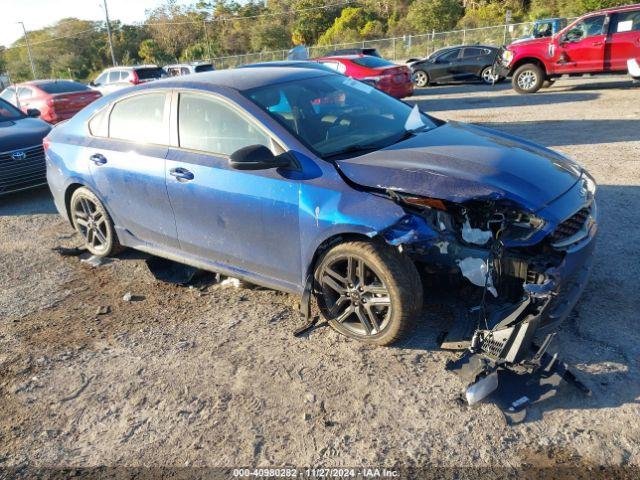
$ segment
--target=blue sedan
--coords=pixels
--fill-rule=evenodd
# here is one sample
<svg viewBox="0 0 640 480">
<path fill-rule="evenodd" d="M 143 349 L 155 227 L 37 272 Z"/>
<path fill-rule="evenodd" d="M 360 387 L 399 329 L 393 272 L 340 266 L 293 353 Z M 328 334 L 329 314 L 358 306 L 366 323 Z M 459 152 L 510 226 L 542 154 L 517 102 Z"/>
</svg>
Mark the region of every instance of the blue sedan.
<svg viewBox="0 0 640 480">
<path fill-rule="evenodd" d="M 469 301 L 477 299 L 482 318 L 474 336 L 476 348 L 501 361 L 514 361 L 529 352 L 534 333 L 552 329 L 570 312 L 586 283 L 597 227 L 594 181 L 576 162 L 538 145 L 480 127 L 438 120 L 370 86 L 338 74 L 313 69 L 260 67 L 205 73 L 159 81 L 117 92 L 97 101 L 51 132 L 47 140 L 48 181 L 59 211 L 81 235 L 92 254 L 107 257 L 126 247 L 302 296 L 306 314 L 311 292 L 328 324 L 346 336 L 381 346 L 401 338 L 422 316 L 424 294 L 445 283 L 464 290 Z"/>
</svg>

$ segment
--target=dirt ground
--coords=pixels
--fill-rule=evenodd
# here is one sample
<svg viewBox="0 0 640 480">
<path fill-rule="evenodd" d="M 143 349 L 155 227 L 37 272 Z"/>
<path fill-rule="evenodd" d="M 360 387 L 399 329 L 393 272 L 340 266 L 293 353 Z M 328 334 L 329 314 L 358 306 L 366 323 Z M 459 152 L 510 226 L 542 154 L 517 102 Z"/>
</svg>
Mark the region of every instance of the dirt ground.
<svg viewBox="0 0 640 480">
<path fill-rule="evenodd" d="M 526 421 L 509 427 L 497 406 L 486 402 L 470 409 L 454 401 L 462 385 L 443 365 L 456 354 L 438 350 L 436 340 L 442 323 L 437 314 L 437 298 L 410 340 L 392 348 L 367 347 L 344 338 L 323 325 L 301 339 L 291 335 L 300 322 L 295 309 L 297 298 L 274 291 L 204 284 L 189 289 L 159 282 L 148 272 L 141 255 L 130 253 L 97 268 L 53 252 L 53 246 L 77 244 L 70 226 L 57 215 L 46 189 L 1 198 L 0 208 L 0 469 L 27 472 L 34 467 L 108 467 L 369 466 L 481 467 L 507 472 L 526 466 L 552 467 L 569 464 L 596 472 L 600 466 L 640 468 L 640 316 L 636 307 L 640 298 L 640 89 L 621 78 L 561 80 L 552 88 L 531 96 L 516 96 L 507 83 L 497 86 L 439 86 L 419 91 L 412 100 L 439 118 L 479 123 L 558 149 L 585 164 L 599 183 L 600 234 L 593 276 L 575 312 L 558 334 L 554 346 L 593 392 L 590 398 L 565 387 L 554 397 L 530 408 Z M 109 306 L 110 313 L 98 314 L 99 307 Z M 134 301 L 122 300 L 129 291 Z"/>
</svg>

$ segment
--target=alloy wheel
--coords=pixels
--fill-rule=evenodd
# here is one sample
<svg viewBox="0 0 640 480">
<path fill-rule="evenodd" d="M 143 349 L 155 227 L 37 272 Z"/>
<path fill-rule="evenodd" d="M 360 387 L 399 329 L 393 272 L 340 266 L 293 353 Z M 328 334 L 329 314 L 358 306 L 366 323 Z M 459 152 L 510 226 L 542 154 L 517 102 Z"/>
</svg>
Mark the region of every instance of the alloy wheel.
<svg viewBox="0 0 640 480">
<path fill-rule="evenodd" d="M 341 327 L 354 335 L 363 337 L 376 335 L 383 331 L 390 321 L 392 308 L 389 290 L 380 277 L 363 259 L 355 256 L 346 255 L 337 257 L 324 267 L 320 274 L 320 288 L 322 292 L 326 316 Z"/>
<path fill-rule="evenodd" d="M 79 196 L 74 203 L 72 210 L 74 222 L 79 232 L 83 237 L 87 245 L 98 251 L 106 250 L 109 246 L 109 233 L 107 219 L 102 209 L 97 206 L 93 200 L 84 196 Z"/>
<path fill-rule="evenodd" d="M 413 80 L 417 87 L 425 87 L 428 83 L 428 75 L 423 71 L 419 70 L 413 73 Z"/>
<path fill-rule="evenodd" d="M 537 77 L 536 73 L 530 70 L 526 70 L 520 74 L 517 80 L 518 86 L 523 90 L 531 90 L 535 86 L 537 81 Z"/>
<path fill-rule="evenodd" d="M 482 79 L 485 84 L 492 84 L 496 82 L 498 78 L 497 75 L 494 75 L 491 67 L 486 67 L 482 72 Z"/>
</svg>

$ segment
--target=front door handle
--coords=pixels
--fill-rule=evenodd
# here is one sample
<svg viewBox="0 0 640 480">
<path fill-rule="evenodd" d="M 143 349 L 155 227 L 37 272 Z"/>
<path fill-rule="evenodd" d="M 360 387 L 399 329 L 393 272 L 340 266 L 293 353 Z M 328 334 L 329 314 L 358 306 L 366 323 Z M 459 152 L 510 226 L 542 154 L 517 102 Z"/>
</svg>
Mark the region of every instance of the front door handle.
<svg viewBox="0 0 640 480">
<path fill-rule="evenodd" d="M 194 174 L 188 170 L 184 168 L 180 167 L 176 168 L 174 168 L 169 171 L 170 175 L 174 177 L 179 181 L 190 181 L 194 179 Z"/>
<path fill-rule="evenodd" d="M 107 159 L 102 154 L 98 153 L 97 153 L 90 156 L 90 160 L 96 165 L 103 165 L 107 163 Z"/>
</svg>

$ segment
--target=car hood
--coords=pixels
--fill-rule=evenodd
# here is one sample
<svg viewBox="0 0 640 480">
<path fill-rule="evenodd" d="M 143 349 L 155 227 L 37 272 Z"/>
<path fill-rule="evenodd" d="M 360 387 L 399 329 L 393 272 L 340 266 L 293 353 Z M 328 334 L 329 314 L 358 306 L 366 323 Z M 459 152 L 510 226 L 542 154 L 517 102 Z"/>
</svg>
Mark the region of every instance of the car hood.
<svg viewBox="0 0 640 480">
<path fill-rule="evenodd" d="M 513 50 L 514 45 L 517 48 L 524 46 L 536 46 L 534 45 L 546 46 L 549 44 L 553 37 L 544 37 L 540 38 L 527 38 L 519 39 L 511 43 L 506 49 Z"/>
<path fill-rule="evenodd" d="M 474 199 L 509 199 L 532 211 L 537 211 L 570 189 L 581 176 L 581 169 L 578 164 L 548 149 L 518 138 L 481 127 L 451 122 L 380 150 L 354 158 L 335 161 L 338 169 L 351 181 L 362 186 L 392 190 L 457 202 L 463 202 Z"/>
<path fill-rule="evenodd" d="M 51 125 L 39 119 L 33 118 L 23 118 L 17 120 L 0 122 L 0 152 L 4 152 L 41 145 L 44 137 L 48 134 L 51 129 Z"/>
</svg>

